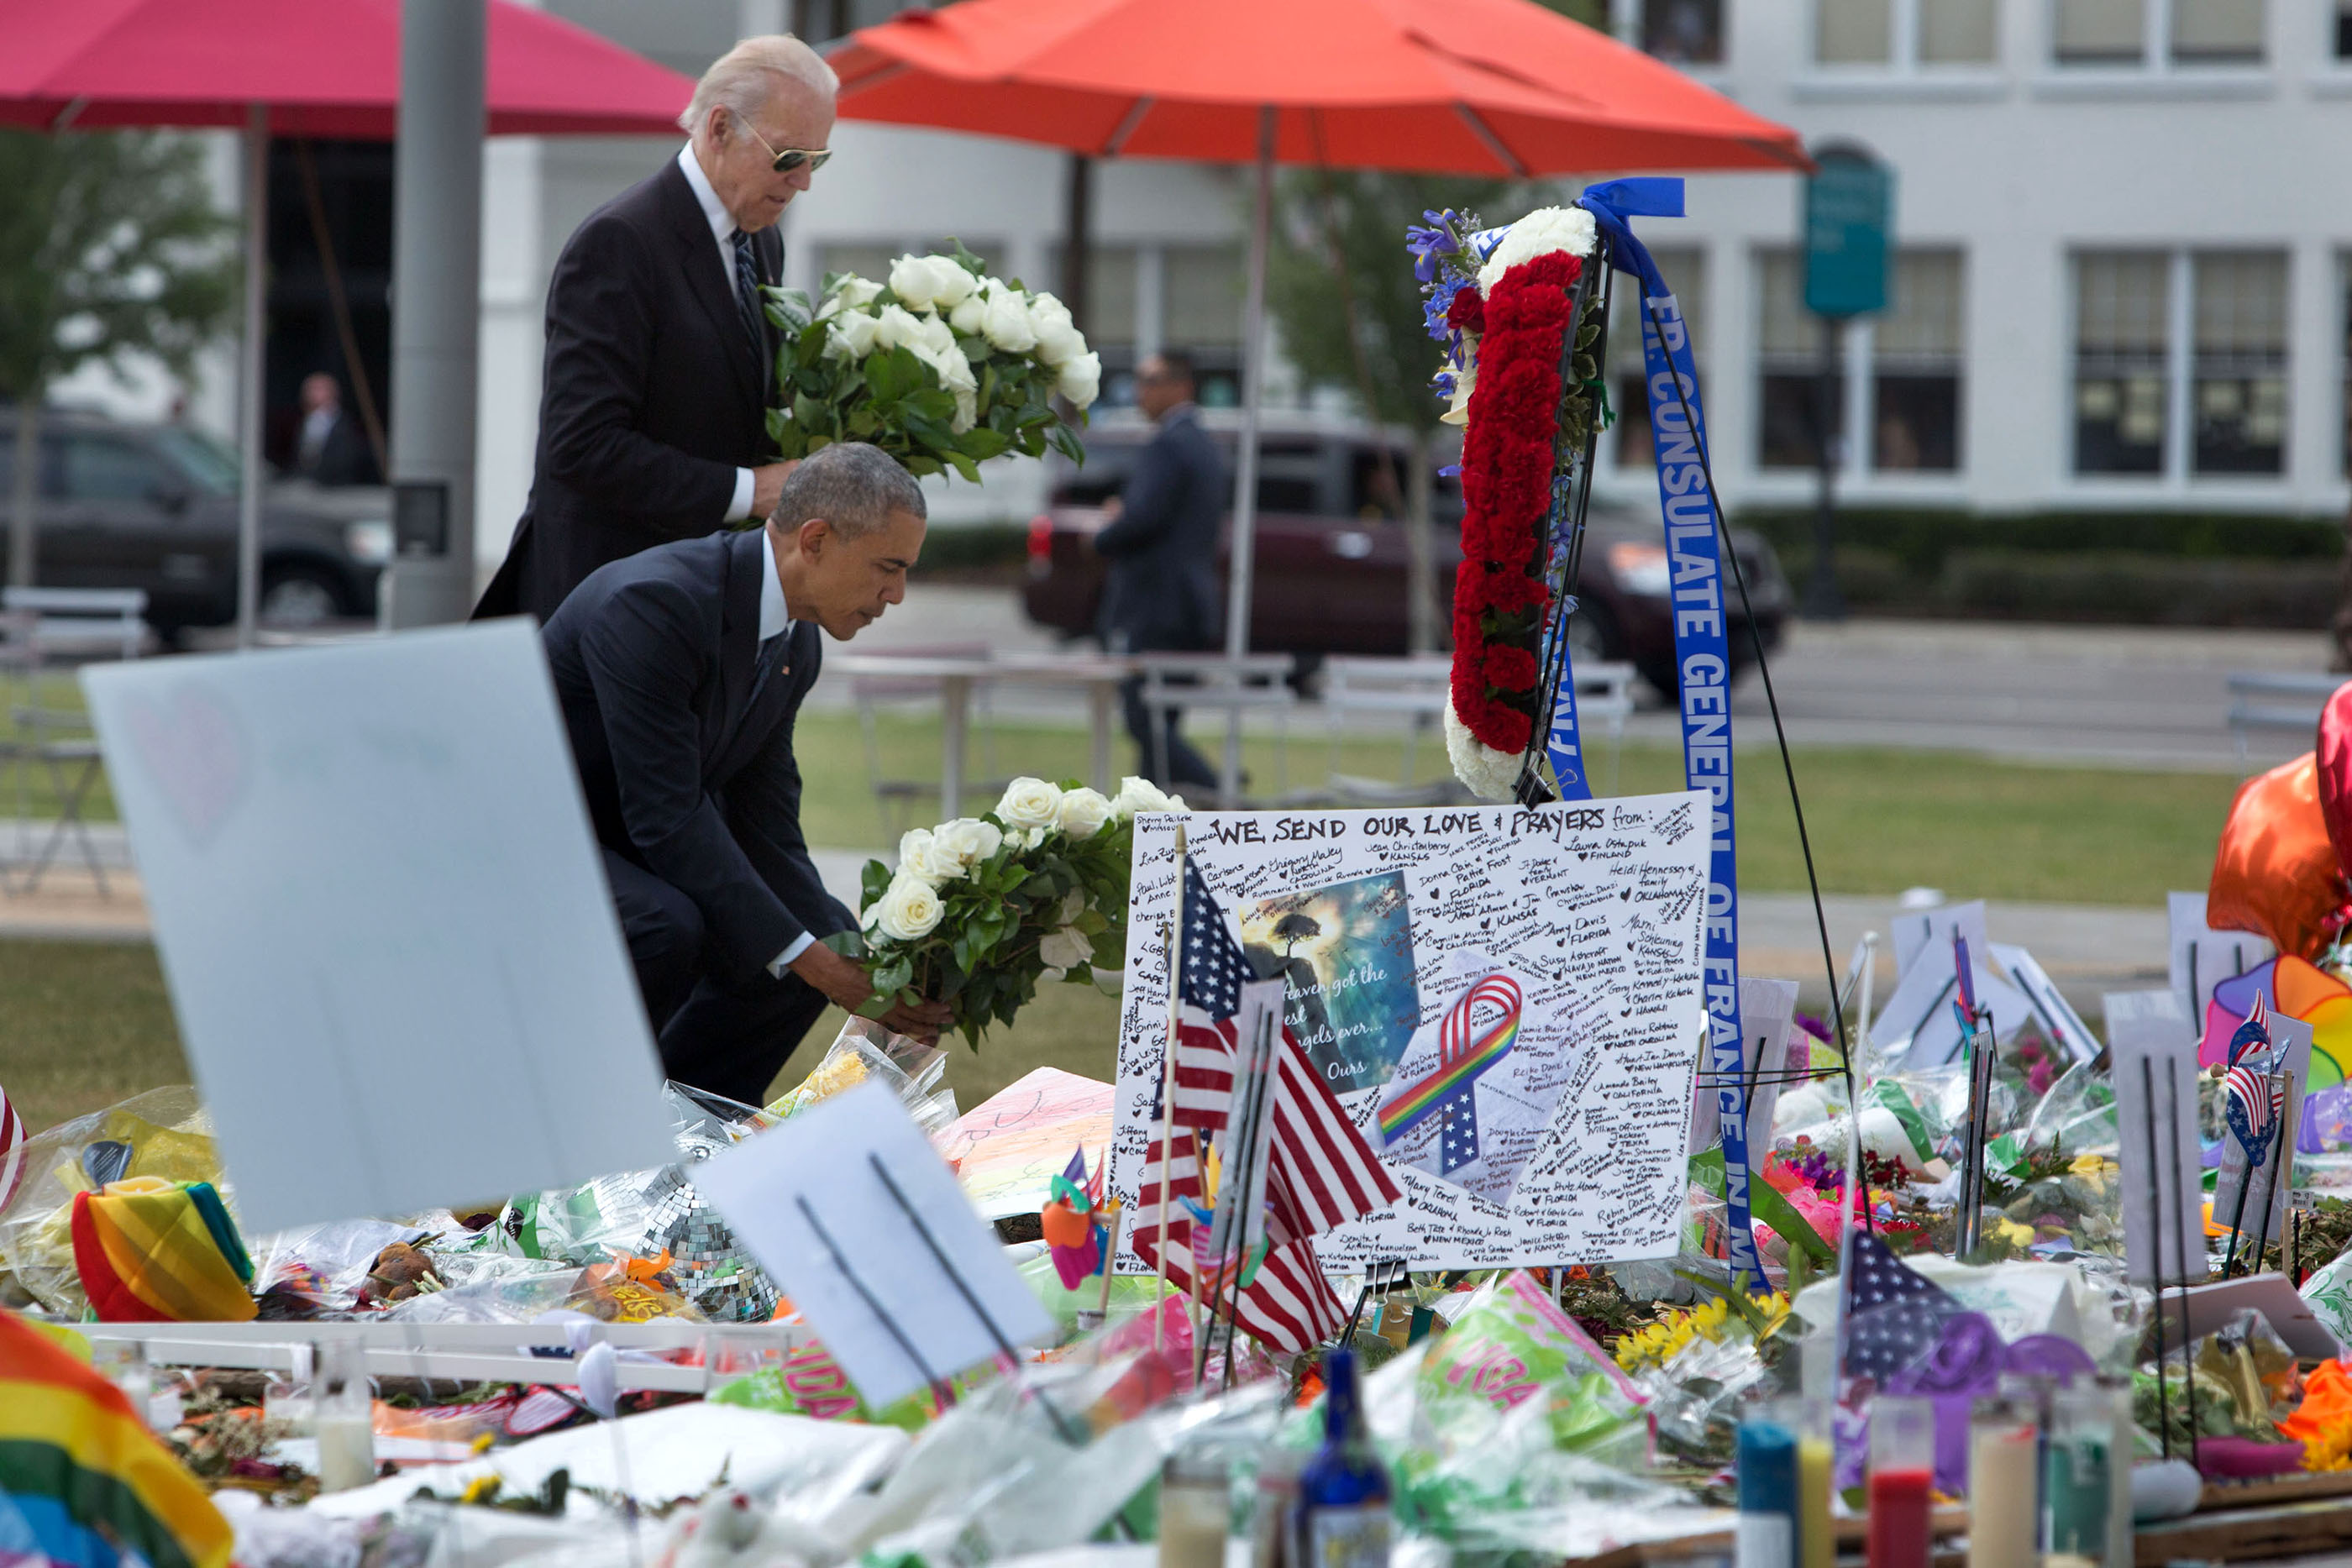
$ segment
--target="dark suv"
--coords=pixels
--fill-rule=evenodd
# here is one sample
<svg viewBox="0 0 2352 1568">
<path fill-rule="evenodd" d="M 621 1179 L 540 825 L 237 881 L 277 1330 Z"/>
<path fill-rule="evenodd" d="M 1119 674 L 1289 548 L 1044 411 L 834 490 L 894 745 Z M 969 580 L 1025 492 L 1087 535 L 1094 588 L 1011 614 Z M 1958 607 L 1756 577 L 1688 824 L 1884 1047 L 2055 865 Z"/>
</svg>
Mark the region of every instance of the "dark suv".
<svg viewBox="0 0 2352 1568">
<path fill-rule="evenodd" d="M 169 643 L 186 627 L 227 623 L 236 614 L 239 469 L 236 455 L 208 435 L 179 424 L 123 424 L 89 414 L 48 411 L 41 416 L 36 579 L 44 587 L 146 590 L 149 622 Z M 262 622 L 285 626 L 375 613 L 377 576 L 391 549 L 388 493 L 379 487 L 326 490 L 299 482 L 272 486 L 262 509 Z M 16 444 L 16 415 L 0 409 L 0 537 L 9 524 Z"/>
<path fill-rule="evenodd" d="M 1276 423 L 1261 427 L 1257 536 L 1250 646 L 1256 652 L 1290 652 L 1310 665 L 1326 654 L 1401 655 L 1408 652 L 1408 533 L 1377 474 L 1383 450 L 1372 434 L 1360 425 Z M 1590 511 L 1577 615 L 1571 622 L 1578 656 L 1631 662 L 1663 695 L 1675 691 L 1669 567 L 1655 511 L 1643 515 L 1594 504 Z M 1074 637 L 1093 633 L 1105 568 L 1090 539 L 1103 525 L 1102 501 L 1121 490 L 1150 429 L 1139 424 L 1103 425 L 1087 433 L 1084 467 L 1049 456 L 1049 510 L 1031 524 L 1025 610 L 1032 620 Z M 1765 646 L 1778 645 L 1790 608 L 1789 588 L 1769 543 L 1748 530 L 1734 529 L 1733 537 Z M 1432 503 L 1439 625 L 1449 625 L 1463 505 L 1457 481 L 1440 477 Z M 1746 616 L 1734 612 L 1729 643 L 1736 669 L 1754 660 Z M 1228 413 L 1206 413 L 1202 421 L 1233 463 L 1236 423 Z M 1221 544 L 1218 576 L 1223 580 L 1227 544 Z M 1401 472 L 1402 445 L 1391 445 Z"/>
</svg>

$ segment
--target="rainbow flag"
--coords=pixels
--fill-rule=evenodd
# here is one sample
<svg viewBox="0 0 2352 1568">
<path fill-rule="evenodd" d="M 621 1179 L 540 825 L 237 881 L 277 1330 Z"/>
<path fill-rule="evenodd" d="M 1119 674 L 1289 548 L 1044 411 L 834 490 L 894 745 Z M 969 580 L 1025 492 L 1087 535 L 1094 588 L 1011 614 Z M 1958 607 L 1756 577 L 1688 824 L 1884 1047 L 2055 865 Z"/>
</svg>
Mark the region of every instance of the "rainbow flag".
<svg viewBox="0 0 2352 1568">
<path fill-rule="evenodd" d="M 41 1333 L 5 1311 L 0 1311 L 0 1562 L 45 1559 L 61 1568 L 115 1568 L 132 1553 L 152 1568 L 226 1568 L 234 1545 L 233 1532 L 201 1485 L 145 1427 L 120 1390 Z"/>
<path fill-rule="evenodd" d="M 254 1268 L 222 1200 L 208 1182 L 172 1182 L 158 1177 L 134 1177 L 109 1184 L 99 1192 L 74 1195 L 70 1228 L 78 1272 L 91 1306 L 101 1322 L 245 1322 L 256 1318 L 257 1308 L 247 1288 Z"/>
</svg>

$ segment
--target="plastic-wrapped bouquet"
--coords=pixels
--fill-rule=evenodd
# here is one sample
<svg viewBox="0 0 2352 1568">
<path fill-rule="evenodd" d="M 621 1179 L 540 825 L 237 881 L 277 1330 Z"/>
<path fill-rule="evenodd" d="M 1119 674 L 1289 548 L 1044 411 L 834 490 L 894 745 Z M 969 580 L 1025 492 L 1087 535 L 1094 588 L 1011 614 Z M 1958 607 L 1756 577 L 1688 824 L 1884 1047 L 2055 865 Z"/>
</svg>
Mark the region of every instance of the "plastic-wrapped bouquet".
<svg viewBox="0 0 2352 1568">
<path fill-rule="evenodd" d="M 950 255 L 902 255 L 881 283 L 848 273 L 828 275 L 814 303 L 801 289 L 764 288 L 768 318 L 782 332 L 776 379 L 781 404 L 768 413 L 768 432 L 782 457 L 793 460 L 840 440 L 877 444 L 919 476 L 952 470 L 977 482 L 977 463 L 1010 453 L 1040 457 L 1049 444 L 1077 463 L 1085 456 L 1075 425 L 1055 412 L 1054 398 L 1066 400 L 1081 425 L 1099 390 L 1100 364 L 1064 304 L 1052 295 L 988 275 L 982 260 L 958 244 Z"/>
<path fill-rule="evenodd" d="M 905 834 L 896 873 L 878 859 L 864 867 L 864 929 L 826 938 L 831 946 L 870 966 L 876 995 L 864 1009 L 877 1016 L 899 1000 L 936 999 L 950 1006 L 955 1026 L 974 1048 L 990 1023 L 1009 1023 L 1043 981 L 1090 982 L 1123 965 L 1133 818 L 1138 811 L 1186 810 L 1183 802 L 1139 779 L 1129 777 L 1115 799 L 1070 780 L 1059 785 L 1028 777 L 1013 779 L 992 811 Z"/>
</svg>

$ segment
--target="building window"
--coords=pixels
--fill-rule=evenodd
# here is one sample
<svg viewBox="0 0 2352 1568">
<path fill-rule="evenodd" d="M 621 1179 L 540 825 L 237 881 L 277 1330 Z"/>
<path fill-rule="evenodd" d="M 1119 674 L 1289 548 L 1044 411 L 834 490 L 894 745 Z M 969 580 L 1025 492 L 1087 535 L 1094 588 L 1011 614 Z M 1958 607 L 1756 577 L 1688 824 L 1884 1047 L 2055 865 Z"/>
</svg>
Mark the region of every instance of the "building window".
<svg viewBox="0 0 2352 1568">
<path fill-rule="evenodd" d="M 1819 464 L 1823 322 L 1802 307 L 1802 255 L 1791 249 L 1759 252 L 1757 264 L 1759 292 L 1758 462 L 1763 469 L 1812 467 Z M 1845 397 L 1843 346 L 1826 392 L 1828 434 L 1834 462 L 1843 442 Z"/>
<path fill-rule="evenodd" d="M 2083 474 L 2158 474 L 2163 470 L 2167 416 L 2170 257 L 2161 253 L 2087 253 L 2076 256 L 2075 472 Z"/>
<path fill-rule="evenodd" d="M 1643 51 L 1656 57 L 1675 64 L 1720 64 L 1725 58 L 1724 22 L 1726 7 L 1723 0 L 1643 0 L 1639 36 Z"/>
<path fill-rule="evenodd" d="M 1620 274 L 1613 284 L 1608 349 L 1615 417 L 1615 465 L 1640 472 L 1654 465 L 1643 343 L 1643 311 L 1641 287 L 1633 274 Z M 1655 247 L 1652 253 L 1685 322 L 1696 369 L 1704 388 L 1705 368 L 1711 345 L 1705 313 L 1706 275 L 1705 252 L 1693 248 Z"/>
<path fill-rule="evenodd" d="M 2151 66 L 2160 63 L 2150 57 L 2150 42 L 2156 42 L 2172 65 L 2192 67 L 2259 64 L 2264 59 L 2264 0 L 2055 0 L 2054 55 L 2062 66 Z M 2159 15 L 2166 36 L 2158 37 Z"/>
<path fill-rule="evenodd" d="M 2278 253 L 2210 253 L 2193 256 L 2195 315 L 2192 400 L 2194 425 L 2193 471 L 2199 474 L 2282 474 L 2284 469 L 2287 399 L 2286 360 L 2286 258 Z"/>
<path fill-rule="evenodd" d="M 1872 337 L 1872 468 L 1884 472 L 1953 472 L 1959 469 L 1964 306 L 1963 257 L 1958 251 L 1906 250 L 1895 256 L 1890 310 L 1874 323 Z"/>
<path fill-rule="evenodd" d="M 1899 68 L 1993 64 L 1997 57 L 1997 0 L 1817 0 L 1815 53 L 1817 63 L 1833 66 L 1891 66 Z"/>
</svg>

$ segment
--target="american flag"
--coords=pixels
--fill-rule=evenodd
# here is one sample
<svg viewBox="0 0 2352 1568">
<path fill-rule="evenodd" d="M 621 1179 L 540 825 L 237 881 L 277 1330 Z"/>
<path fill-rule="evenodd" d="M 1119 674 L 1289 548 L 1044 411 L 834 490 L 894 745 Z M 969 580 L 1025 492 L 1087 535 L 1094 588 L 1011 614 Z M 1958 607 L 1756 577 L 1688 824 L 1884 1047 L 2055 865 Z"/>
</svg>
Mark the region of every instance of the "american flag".
<svg viewBox="0 0 2352 1568">
<path fill-rule="evenodd" d="M 26 1175 L 25 1159 L 26 1129 L 22 1120 L 4 1089 L 0 1089 L 0 1208 L 5 1208 Z"/>
<path fill-rule="evenodd" d="M 1302 1239 L 1271 1246 L 1251 1283 L 1241 1290 L 1237 1302 L 1229 1295 L 1230 1273 L 1202 1270 L 1202 1286 L 1224 1285 L 1212 1299 L 1213 1310 L 1270 1348 L 1286 1354 L 1302 1353 L 1337 1333 L 1346 1315 L 1317 1259 L 1311 1242 Z M 1197 1203 L 1202 1192 L 1196 1134 L 1181 1128 L 1171 1134 L 1173 1159 L 1163 1160 L 1161 1144 L 1155 1135 L 1148 1150 L 1135 1207 L 1139 1224 L 1129 1241 L 1139 1257 L 1157 1270 L 1160 1264 L 1160 1239 L 1156 1217 L 1160 1211 L 1163 1185 L 1170 1198 L 1166 1276 L 1188 1295 L 1193 1288 L 1195 1225 L 1186 1198 Z"/>
<path fill-rule="evenodd" d="M 2261 1170 L 2267 1163 L 2269 1145 L 2284 1111 L 2284 1085 L 2273 1081 L 2265 1070 L 2269 1061 L 2271 1042 L 2266 1005 L 2258 990 L 2249 1018 L 2234 1034 L 2231 1045 L 2231 1062 L 2224 1078 L 2224 1120 L 2244 1150 L 2249 1172 Z"/>
<path fill-rule="evenodd" d="M 1402 1192 L 1360 1131 L 1315 1070 L 1286 1025 L 1276 1051 L 1271 1165 L 1268 1172 L 1269 1234 L 1276 1243 L 1298 1241 L 1399 1201 Z M 1233 1098 L 1238 1052 L 1235 1022 L 1242 988 L 1255 978 L 1196 863 L 1187 860 L 1180 946 L 1180 1006 L 1171 1120 L 1175 1125 L 1211 1133 L 1224 1129 Z"/>
<path fill-rule="evenodd" d="M 1891 1377 L 1938 1344 L 1945 1322 L 1962 1310 L 1958 1301 L 1899 1260 L 1874 1231 L 1849 1230 L 1844 1244 L 1851 1249 L 1846 1283 L 1844 1371 L 1849 1377 L 1868 1377 L 1883 1389 Z"/>
</svg>

